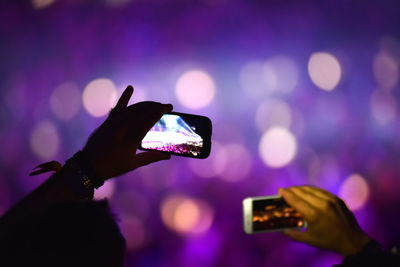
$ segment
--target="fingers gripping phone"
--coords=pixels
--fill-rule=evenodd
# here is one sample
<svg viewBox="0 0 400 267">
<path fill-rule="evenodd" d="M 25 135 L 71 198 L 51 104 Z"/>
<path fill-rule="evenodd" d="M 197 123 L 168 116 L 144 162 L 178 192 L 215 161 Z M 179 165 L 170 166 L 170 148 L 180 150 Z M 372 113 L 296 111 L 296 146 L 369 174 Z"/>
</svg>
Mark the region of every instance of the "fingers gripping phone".
<svg viewBox="0 0 400 267">
<path fill-rule="evenodd" d="M 304 228 L 307 226 L 305 221 L 300 214 L 286 203 L 283 198 L 277 195 L 272 196 L 258 197 L 252 197 L 244 199 L 243 202 L 244 229 L 245 233 L 249 234 L 276 231 L 281 231 L 290 228 Z"/>
<path fill-rule="evenodd" d="M 143 139 L 139 148 L 143 150 L 161 151 L 180 156 L 204 159 L 210 155 L 211 143 L 212 125 L 210 119 L 204 116 L 174 112 L 170 112 L 163 115 L 161 119 L 152 127 Z"/>
</svg>

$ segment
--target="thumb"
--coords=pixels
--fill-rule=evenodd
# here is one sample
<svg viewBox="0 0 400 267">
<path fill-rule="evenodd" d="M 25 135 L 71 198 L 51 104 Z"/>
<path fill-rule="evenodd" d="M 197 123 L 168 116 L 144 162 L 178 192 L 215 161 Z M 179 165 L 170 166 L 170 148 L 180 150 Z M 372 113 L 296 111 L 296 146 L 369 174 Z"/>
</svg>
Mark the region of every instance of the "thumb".
<svg viewBox="0 0 400 267">
<path fill-rule="evenodd" d="M 135 155 L 131 162 L 132 162 L 132 166 L 131 164 L 132 169 L 136 169 L 136 168 L 140 167 L 159 161 L 163 160 L 167 160 L 171 158 L 172 157 L 168 154 L 155 151 L 151 151 L 147 152 L 143 152 Z"/>
</svg>

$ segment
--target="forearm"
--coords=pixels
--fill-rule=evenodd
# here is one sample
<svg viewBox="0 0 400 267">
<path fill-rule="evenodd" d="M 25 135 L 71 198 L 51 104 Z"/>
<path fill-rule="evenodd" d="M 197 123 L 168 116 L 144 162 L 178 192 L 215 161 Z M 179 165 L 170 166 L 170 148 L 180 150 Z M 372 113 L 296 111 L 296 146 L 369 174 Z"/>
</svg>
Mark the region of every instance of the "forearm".
<svg viewBox="0 0 400 267">
<path fill-rule="evenodd" d="M 0 219 L 0 231 L 6 230 L 8 225 L 18 221 L 22 220 L 29 215 L 56 203 L 81 200 L 90 199 L 90 194 L 85 193 L 85 187 L 81 190 L 77 190 L 80 182 L 73 171 L 69 167 L 64 166 L 61 171 L 54 174 L 36 189 L 7 211 Z"/>
</svg>

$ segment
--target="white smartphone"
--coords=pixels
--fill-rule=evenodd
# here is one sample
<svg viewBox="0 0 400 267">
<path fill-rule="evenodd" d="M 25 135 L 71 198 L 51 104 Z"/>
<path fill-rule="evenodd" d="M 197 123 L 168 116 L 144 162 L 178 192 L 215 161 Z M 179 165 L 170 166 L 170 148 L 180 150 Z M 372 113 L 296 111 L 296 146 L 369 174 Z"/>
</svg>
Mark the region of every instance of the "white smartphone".
<svg viewBox="0 0 400 267">
<path fill-rule="evenodd" d="M 247 234 L 259 233 L 276 231 L 280 231 L 291 228 L 305 228 L 307 224 L 300 214 L 286 203 L 283 198 L 278 195 L 271 195 L 273 196 L 255 197 L 250 197 L 243 200 L 243 208 L 244 230 Z"/>
</svg>

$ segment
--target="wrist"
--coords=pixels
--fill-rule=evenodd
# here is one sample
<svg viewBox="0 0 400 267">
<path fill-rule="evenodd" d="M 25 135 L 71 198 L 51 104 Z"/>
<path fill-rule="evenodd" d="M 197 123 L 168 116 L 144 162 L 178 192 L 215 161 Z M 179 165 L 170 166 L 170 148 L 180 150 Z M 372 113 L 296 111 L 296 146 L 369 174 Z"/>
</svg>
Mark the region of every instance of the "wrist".
<svg viewBox="0 0 400 267">
<path fill-rule="evenodd" d="M 80 198 L 84 199 L 89 200 L 93 199 L 94 193 L 94 189 L 99 187 L 104 184 L 103 180 L 98 178 L 91 169 L 86 157 L 80 150 L 74 156 L 67 160 L 65 164 L 61 170 L 61 176 L 64 183 L 74 194 Z"/>
<path fill-rule="evenodd" d="M 352 238 L 348 244 L 350 244 L 345 248 L 343 250 L 340 254 L 346 257 L 347 256 L 354 255 L 361 252 L 371 240 L 366 234 L 362 233 L 359 236 Z"/>
<path fill-rule="evenodd" d="M 85 174 L 91 181 L 96 189 L 97 189 L 104 184 L 104 179 L 99 176 L 93 167 L 93 165 L 89 158 L 89 157 L 86 151 L 77 151 L 72 158 L 75 160 L 83 174 Z"/>
</svg>

